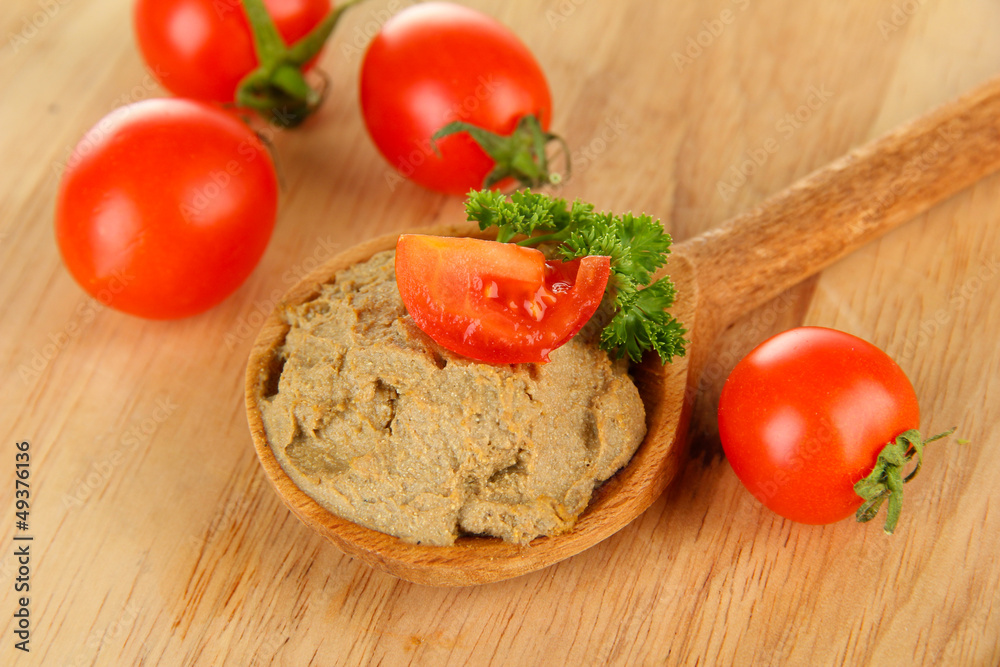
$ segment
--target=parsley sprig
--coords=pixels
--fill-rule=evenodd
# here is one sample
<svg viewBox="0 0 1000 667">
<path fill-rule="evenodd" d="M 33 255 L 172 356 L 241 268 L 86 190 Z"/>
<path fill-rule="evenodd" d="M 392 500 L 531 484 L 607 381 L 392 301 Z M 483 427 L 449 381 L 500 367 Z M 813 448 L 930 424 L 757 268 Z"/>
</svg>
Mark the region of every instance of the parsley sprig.
<svg viewBox="0 0 1000 667">
<path fill-rule="evenodd" d="M 658 221 L 645 214 L 639 216 L 595 212 L 593 205 L 577 200 L 570 205 L 564 200 L 528 190 L 516 191 L 509 196 L 491 190 L 472 191 L 468 195 L 466 210 L 469 220 L 478 222 L 481 229 L 498 228 L 497 241 L 516 242 L 520 245 L 539 247 L 548 257 L 568 261 L 588 255 L 605 255 L 611 257 L 611 275 L 605 295 L 605 305 L 610 305 L 614 315 L 600 335 L 600 346 L 619 359 L 626 355 L 637 363 L 647 349 L 655 351 L 664 363 L 685 353 L 684 327 L 667 310 L 674 302 L 675 288 L 667 276 L 652 282 L 655 272 L 665 264 L 672 240 Z"/>
</svg>

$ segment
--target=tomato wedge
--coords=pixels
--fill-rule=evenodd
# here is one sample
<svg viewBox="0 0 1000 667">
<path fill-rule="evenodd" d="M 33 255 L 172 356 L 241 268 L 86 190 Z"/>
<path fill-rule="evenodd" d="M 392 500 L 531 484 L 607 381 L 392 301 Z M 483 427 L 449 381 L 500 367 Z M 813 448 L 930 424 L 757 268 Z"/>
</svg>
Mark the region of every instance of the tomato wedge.
<svg viewBox="0 0 1000 667">
<path fill-rule="evenodd" d="M 398 239 L 395 262 L 396 280 L 404 304 L 417 325 L 434 340 L 447 349 L 478 361 L 497 364 L 547 362 L 551 351 L 565 343 L 582 328 L 600 305 L 610 274 L 610 257 L 589 256 L 569 262 L 547 261 L 541 251 L 512 244 L 477 239 L 405 234 Z"/>
</svg>

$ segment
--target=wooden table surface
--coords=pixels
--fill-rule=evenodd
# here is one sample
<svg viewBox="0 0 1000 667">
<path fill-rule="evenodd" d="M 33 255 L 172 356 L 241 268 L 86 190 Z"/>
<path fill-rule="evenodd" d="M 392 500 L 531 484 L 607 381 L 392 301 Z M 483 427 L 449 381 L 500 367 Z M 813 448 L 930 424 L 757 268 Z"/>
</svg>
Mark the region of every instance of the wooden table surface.
<svg viewBox="0 0 1000 667">
<path fill-rule="evenodd" d="M 349 13 L 321 61 L 335 89 L 321 113 L 304 127 L 275 137 L 285 182 L 276 231 L 260 267 L 234 296 L 204 315 L 172 323 L 147 322 L 105 309 L 84 294 L 64 269 L 54 243 L 52 213 L 59 174 L 76 140 L 105 113 L 123 103 L 164 94 L 147 73 L 132 38 L 129 0 L 5 0 L 0 7 L 0 247 L 2 451 L 0 663 L 57 665 L 554 664 L 996 665 L 1000 660 L 1000 515 L 1000 457 L 1000 177 L 988 178 L 739 321 L 718 342 L 694 415 L 692 456 L 679 480 L 640 519 L 598 546 L 551 568 L 495 585 L 438 590 L 402 582 L 349 559 L 293 518 L 266 481 L 253 453 L 242 400 L 244 362 L 264 313 L 294 280 L 337 251 L 373 235 L 462 219 L 462 201 L 397 182 L 365 134 L 356 97 L 358 66 L 368 36 L 403 0 L 373 0 Z M 990 0 L 852 0 L 835 3 L 758 0 L 660 1 L 468 0 L 512 27 L 537 55 L 552 84 L 555 128 L 570 141 L 575 174 L 561 194 L 591 200 L 599 207 L 658 215 L 678 241 L 713 227 L 849 150 L 1000 72 L 1000 4 Z M 713 412 L 721 382 L 739 357 L 768 335 L 801 323 L 838 327 L 876 343 L 898 361 L 917 388 L 926 432 L 955 427 L 970 443 L 934 443 L 908 497 L 896 536 L 848 521 L 820 528 L 794 524 L 769 513 L 744 491 L 719 450 Z M 17 563 L 13 498 L 15 442 L 31 442 L 30 654 L 14 650 Z"/>
</svg>

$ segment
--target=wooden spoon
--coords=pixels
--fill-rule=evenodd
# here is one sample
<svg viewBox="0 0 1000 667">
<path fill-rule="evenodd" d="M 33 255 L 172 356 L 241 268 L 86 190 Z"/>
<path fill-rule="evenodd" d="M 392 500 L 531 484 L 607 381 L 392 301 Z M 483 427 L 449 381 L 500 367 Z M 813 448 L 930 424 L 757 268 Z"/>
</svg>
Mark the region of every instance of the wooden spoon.
<svg viewBox="0 0 1000 667">
<path fill-rule="evenodd" d="M 417 546 L 354 524 L 329 513 L 299 489 L 280 467 L 266 439 L 258 401 L 274 390 L 280 365 L 274 354 L 289 329 L 278 314 L 287 306 L 309 300 L 340 270 L 395 245 L 396 235 L 374 239 L 338 255 L 292 288 L 260 331 L 250 357 L 246 377 L 246 400 L 250 429 L 261 464 L 280 496 L 298 517 L 350 555 L 402 579 L 429 585 L 458 586 L 494 582 L 532 572 L 585 550 L 618 531 L 647 509 L 669 484 L 683 464 L 687 447 L 687 428 L 698 381 L 716 336 L 736 319 L 852 251 L 1000 168 L 1000 77 L 957 100 L 851 153 L 809 176 L 750 211 L 706 233 L 677 245 L 666 268 L 677 287 L 676 317 L 688 326 L 690 343 L 687 357 L 662 367 L 657 359 L 647 359 L 632 370 L 647 410 L 648 434 L 630 463 L 599 488 L 571 533 L 534 540 L 529 547 L 509 544 L 495 538 L 463 537 L 450 547 Z M 483 235 L 470 226 L 431 230 L 445 235 Z"/>
</svg>

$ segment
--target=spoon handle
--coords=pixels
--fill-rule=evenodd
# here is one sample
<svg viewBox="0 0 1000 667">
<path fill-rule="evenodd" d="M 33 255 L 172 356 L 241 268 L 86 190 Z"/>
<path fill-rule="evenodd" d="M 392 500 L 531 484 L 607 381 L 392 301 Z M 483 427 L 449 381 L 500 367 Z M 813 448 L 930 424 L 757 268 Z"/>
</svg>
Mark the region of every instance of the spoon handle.
<svg viewBox="0 0 1000 667">
<path fill-rule="evenodd" d="M 720 328 L 849 253 L 1000 168 L 1000 76 L 953 101 L 853 151 L 763 202 L 758 207 L 676 247 L 675 252 L 693 262 L 699 288 L 699 317 Z"/>
</svg>

